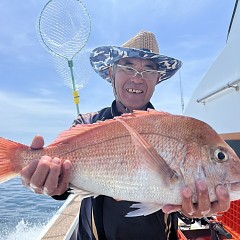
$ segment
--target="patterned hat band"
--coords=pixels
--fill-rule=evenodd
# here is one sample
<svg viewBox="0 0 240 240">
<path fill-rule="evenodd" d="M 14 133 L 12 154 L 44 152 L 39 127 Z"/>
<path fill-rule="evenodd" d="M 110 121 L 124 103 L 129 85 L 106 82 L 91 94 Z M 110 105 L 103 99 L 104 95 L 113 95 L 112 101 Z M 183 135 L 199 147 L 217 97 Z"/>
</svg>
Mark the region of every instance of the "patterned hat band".
<svg viewBox="0 0 240 240">
<path fill-rule="evenodd" d="M 174 75 L 177 71 L 182 65 L 182 62 L 176 59 L 166 56 L 160 54 L 158 45 L 154 34 L 150 32 L 141 32 L 120 47 L 114 46 L 104 46 L 94 49 L 90 55 L 90 62 L 93 68 L 101 77 L 109 82 L 111 82 L 109 75 L 108 69 L 117 62 L 121 59 L 129 57 L 134 58 L 138 58 L 152 60 L 157 64 L 158 68 L 157 70 L 161 72 L 158 83 L 169 78 Z"/>
</svg>

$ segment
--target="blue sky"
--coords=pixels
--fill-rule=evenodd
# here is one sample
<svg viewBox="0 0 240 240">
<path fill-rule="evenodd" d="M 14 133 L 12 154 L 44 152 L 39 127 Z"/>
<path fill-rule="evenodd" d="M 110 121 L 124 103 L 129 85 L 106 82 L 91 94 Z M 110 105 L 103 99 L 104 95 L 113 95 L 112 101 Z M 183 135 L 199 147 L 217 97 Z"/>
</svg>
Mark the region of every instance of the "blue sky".
<svg viewBox="0 0 240 240">
<path fill-rule="evenodd" d="M 152 101 L 156 109 L 167 111 L 172 113 L 181 114 L 180 77 L 182 81 L 184 102 L 186 105 L 198 83 L 225 46 L 227 35 L 235 0 L 201 0 L 197 1 L 181 0 L 137 0 L 133 1 L 125 0 L 85 0 L 84 3 L 91 17 L 92 31 L 86 48 L 87 52 L 101 45 L 121 45 L 142 30 L 146 30 L 154 32 L 159 43 L 160 53 L 182 60 L 183 64 L 180 74 L 178 73 L 171 79 L 158 85 Z M 0 136 L 24 143 L 29 145 L 34 135 L 39 134 L 44 136 L 47 144 L 51 143 L 60 132 L 68 128 L 76 116 L 76 109 L 72 99 L 72 90 L 64 84 L 64 80 L 58 75 L 50 54 L 41 45 L 36 29 L 36 25 L 40 13 L 47 1 L 27 0 L 23 1 L 15 0 L 0 0 L 0 54 L 1 58 L 0 67 Z M 87 61 L 86 67 L 90 79 L 84 88 L 80 90 L 81 101 L 80 108 L 81 113 L 96 111 L 104 107 L 109 106 L 114 98 L 110 84 L 103 80 L 92 71 Z"/>
</svg>

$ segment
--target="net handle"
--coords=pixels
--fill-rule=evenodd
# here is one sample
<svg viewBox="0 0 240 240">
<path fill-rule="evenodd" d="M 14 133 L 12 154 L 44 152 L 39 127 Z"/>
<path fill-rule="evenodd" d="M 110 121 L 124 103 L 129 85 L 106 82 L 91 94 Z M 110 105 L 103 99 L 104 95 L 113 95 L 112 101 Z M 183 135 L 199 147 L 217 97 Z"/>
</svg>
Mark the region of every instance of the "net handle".
<svg viewBox="0 0 240 240">
<path fill-rule="evenodd" d="M 76 106 L 78 116 L 80 114 L 79 107 L 80 102 L 80 98 L 78 90 L 76 88 L 75 80 L 73 70 L 73 60 L 68 60 L 68 65 L 70 69 L 71 74 L 71 78 L 72 82 L 73 92 L 74 102 Z"/>
</svg>

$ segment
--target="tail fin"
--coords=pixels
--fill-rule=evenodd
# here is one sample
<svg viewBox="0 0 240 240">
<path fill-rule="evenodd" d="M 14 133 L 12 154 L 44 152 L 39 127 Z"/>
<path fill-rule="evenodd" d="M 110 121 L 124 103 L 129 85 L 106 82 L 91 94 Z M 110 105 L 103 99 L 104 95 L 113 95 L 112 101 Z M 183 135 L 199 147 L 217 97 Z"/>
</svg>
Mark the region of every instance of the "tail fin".
<svg viewBox="0 0 240 240">
<path fill-rule="evenodd" d="M 20 143 L 14 142 L 0 137 L 0 184 L 13 178 L 18 175 L 18 174 L 21 169 L 21 163 L 18 155 L 17 150 L 23 146 L 26 147 L 28 147 Z"/>
</svg>

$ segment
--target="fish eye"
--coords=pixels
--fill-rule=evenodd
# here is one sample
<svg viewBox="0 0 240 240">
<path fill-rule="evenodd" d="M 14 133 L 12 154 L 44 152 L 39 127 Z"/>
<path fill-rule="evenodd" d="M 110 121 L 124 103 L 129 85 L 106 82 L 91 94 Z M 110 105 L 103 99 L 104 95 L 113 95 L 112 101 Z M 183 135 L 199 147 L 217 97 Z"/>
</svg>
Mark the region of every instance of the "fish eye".
<svg viewBox="0 0 240 240">
<path fill-rule="evenodd" d="M 226 152 L 222 149 L 216 149 L 214 152 L 214 159 L 219 162 L 224 162 L 228 160 L 228 156 Z"/>
</svg>

